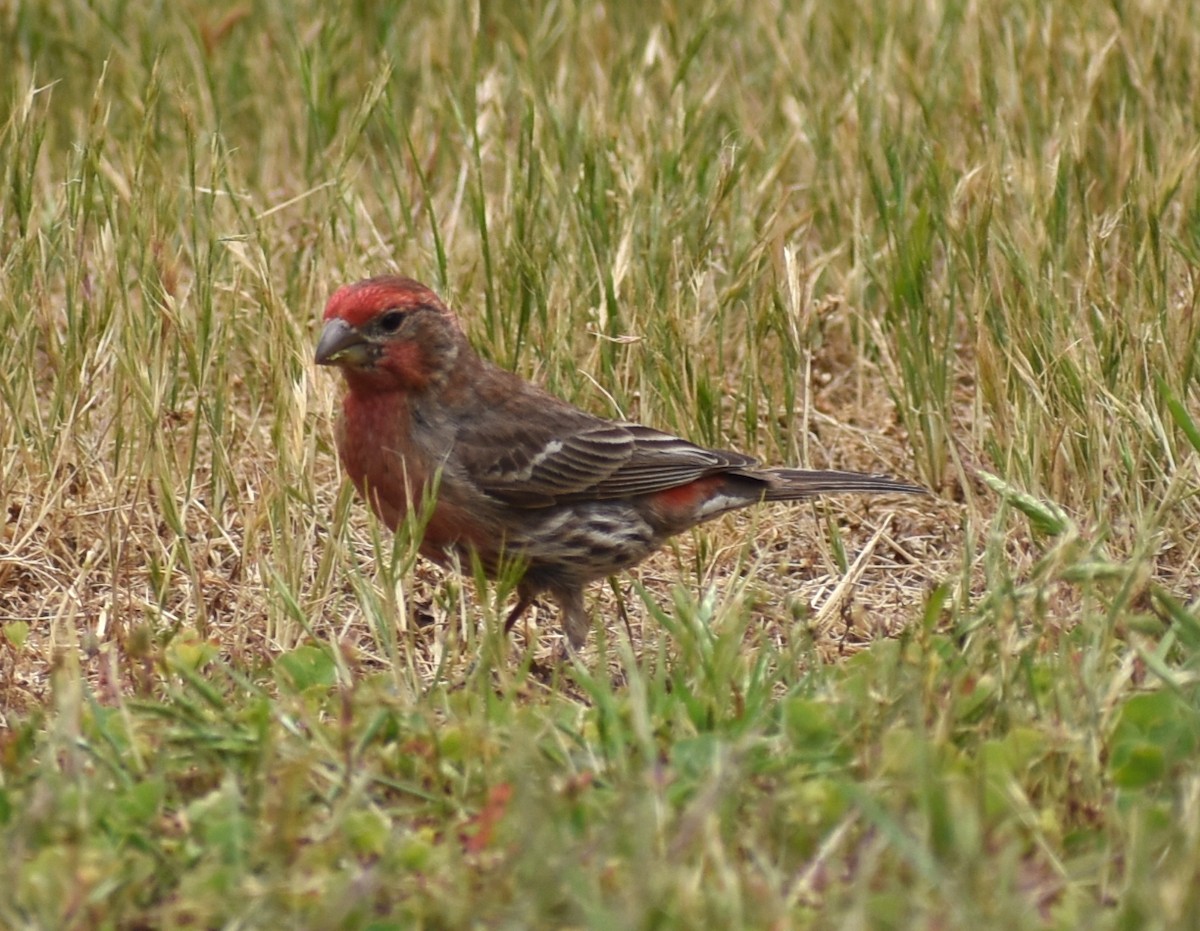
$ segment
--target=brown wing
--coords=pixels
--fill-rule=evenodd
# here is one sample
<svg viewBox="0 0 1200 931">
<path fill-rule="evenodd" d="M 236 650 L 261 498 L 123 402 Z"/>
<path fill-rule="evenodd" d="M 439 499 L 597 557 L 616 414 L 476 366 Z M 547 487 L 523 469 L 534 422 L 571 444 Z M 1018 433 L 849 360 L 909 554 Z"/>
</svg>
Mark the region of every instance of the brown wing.
<svg viewBox="0 0 1200 931">
<path fill-rule="evenodd" d="M 585 499 L 610 499 L 646 494 L 682 485 L 715 472 L 754 466 L 755 460 L 739 453 L 705 449 L 669 434 L 635 424 L 610 421 L 585 413 L 551 396 L 538 392 L 525 395 L 520 404 L 508 404 L 458 431 L 455 444 L 457 460 L 477 486 L 490 495 L 512 505 L 534 507 Z"/>
<path fill-rule="evenodd" d="M 637 424 L 621 424 L 633 438 L 633 452 L 617 471 L 590 489 L 592 496 L 604 498 L 647 494 L 682 485 L 711 474 L 742 468 L 753 468 L 757 463 L 756 459 L 737 452 L 711 449 L 698 446 L 678 437 Z"/>
</svg>

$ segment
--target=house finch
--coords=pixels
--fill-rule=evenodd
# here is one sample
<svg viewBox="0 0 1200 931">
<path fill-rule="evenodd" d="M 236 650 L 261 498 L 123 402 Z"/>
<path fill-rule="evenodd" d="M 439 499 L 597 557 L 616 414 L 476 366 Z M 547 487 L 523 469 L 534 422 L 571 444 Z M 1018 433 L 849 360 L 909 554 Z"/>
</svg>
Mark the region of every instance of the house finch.
<svg viewBox="0 0 1200 931">
<path fill-rule="evenodd" d="M 341 368 L 347 388 L 335 439 L 342 463 L 362 496 L 393 531 L 435 492 L 420 546 L 421 555 L 441 563 L 453 554 L 476 559 L 493 578 L 505 559 L 521 568 L 517 603 L 506 620 L 507 632 L 540 593 L 550 594 L 561 608 L 563 626 L 571 648 L 582 648 L 590 629 L 582 592 L 587 584 L 639 563 L 670 537 L 727 512 L 763 501 L 792 501 L 835 492 L 924 492 L 920 487 L 877 474 L 758 467 L 755 459 L 737 452 L 709 449 L 639 424 L 608 420 L 582 411 L 478 356 L 453 315 L 431 289 L 405 277 L 383 276 L 341 287 L 328 301 L 315 361 Z"/>
</svg>

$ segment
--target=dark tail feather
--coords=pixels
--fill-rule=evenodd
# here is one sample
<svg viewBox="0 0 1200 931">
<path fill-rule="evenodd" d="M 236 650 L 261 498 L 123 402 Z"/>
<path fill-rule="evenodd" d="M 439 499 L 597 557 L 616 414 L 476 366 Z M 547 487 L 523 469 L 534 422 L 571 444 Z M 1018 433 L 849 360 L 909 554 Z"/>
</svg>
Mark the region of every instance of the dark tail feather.
<svg viewBox="0 0 1200 931">
<path fill-rule="evenodd" d="M 772 501 L 796 500 L 820 495 L 840 493 L 884 493 L 929 494 L 928 490 L 920 486 L 884 475 L 841 471 L 776 468 L 761 470 L 756 474 L 768 480 L 769 484 L 764 496 L 765 500 Z"/>
</svg>

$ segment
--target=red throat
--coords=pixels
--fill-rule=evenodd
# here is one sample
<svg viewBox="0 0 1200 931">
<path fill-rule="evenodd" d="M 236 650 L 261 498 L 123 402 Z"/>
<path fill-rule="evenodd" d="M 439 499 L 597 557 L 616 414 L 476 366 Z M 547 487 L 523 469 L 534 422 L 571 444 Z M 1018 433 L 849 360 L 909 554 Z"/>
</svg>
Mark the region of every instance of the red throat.
<svg viewBox="0 0 1200 931">
<path fill-rule="evenodd" d="M 403 342 L 388 347 L 379 363 L 380 367 L 391 375 L 399 386 L 408 390 L 420 390 L 426 387 L 430 380 L 429 366 L 421 348 L 413 342 Z"/>
</svg>

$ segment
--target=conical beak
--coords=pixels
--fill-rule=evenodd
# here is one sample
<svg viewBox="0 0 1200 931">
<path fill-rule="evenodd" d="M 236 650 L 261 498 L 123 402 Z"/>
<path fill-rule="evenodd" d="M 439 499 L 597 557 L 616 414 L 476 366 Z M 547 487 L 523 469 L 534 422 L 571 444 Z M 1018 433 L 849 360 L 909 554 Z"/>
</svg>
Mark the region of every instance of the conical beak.
<svg viewBox="0 0 1200 931">
<path fill-rule="evenodd" d="M 328 321 L 324 327 L 315 352 L 315 362 L 320 365 L 331 365 L 360 364 L 367 361 L 368 342 L 358 331 L 343 320 L 334 318 Z"/>
</svg>

